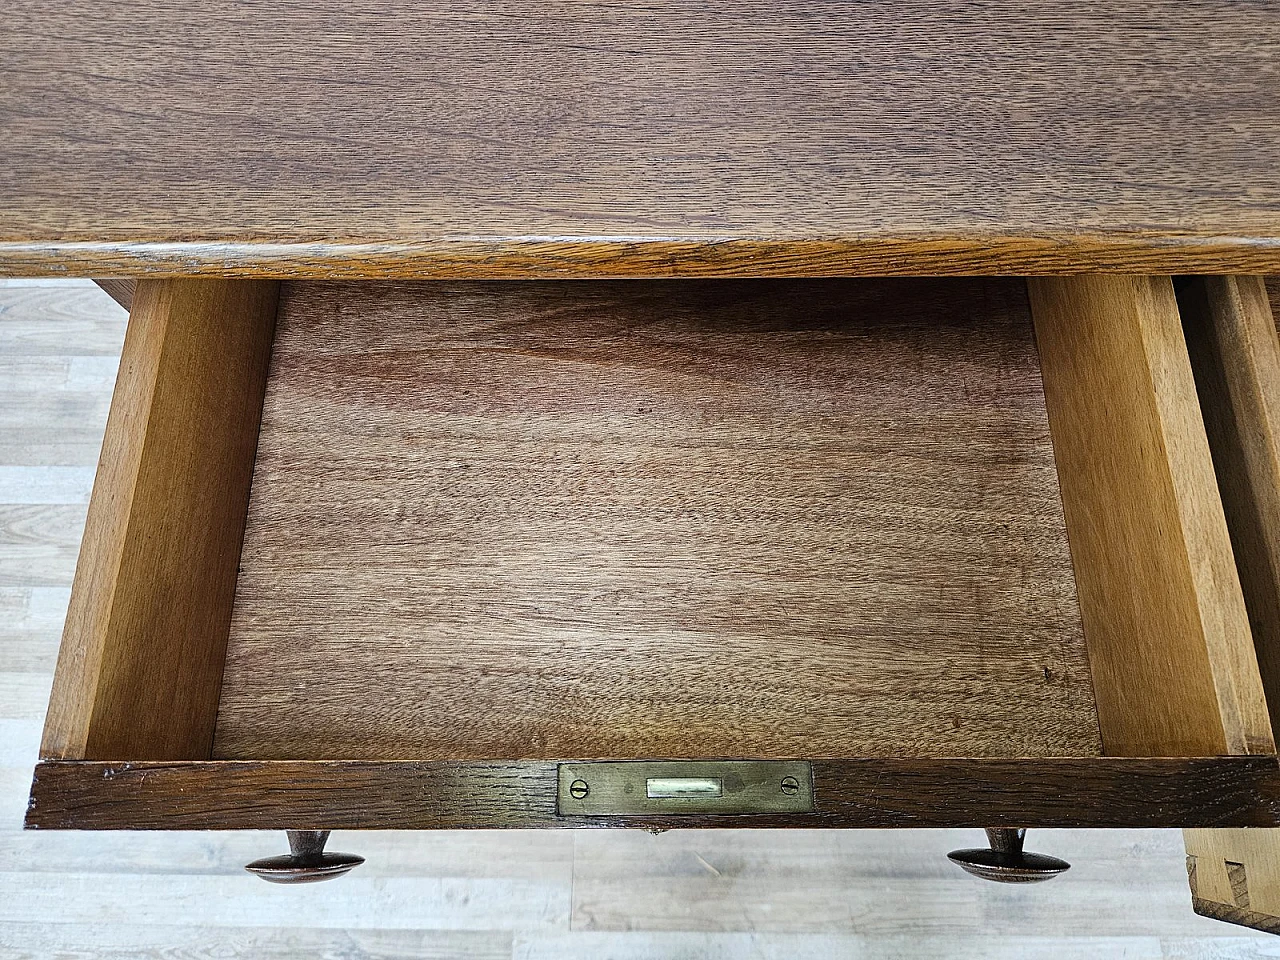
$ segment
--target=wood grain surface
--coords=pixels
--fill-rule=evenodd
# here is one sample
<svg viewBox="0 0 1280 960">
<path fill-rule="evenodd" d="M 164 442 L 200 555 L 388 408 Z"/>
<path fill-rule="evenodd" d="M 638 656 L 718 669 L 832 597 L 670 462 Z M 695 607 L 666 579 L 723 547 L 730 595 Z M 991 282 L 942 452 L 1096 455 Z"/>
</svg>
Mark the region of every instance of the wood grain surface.
<svg viewBox="0 0 1280 960">
<path fill-rule="evenodd" d="M 1204 915 L 1272 932 L 1280 931 L 1280 830 L 1208 829 L 1187 829 L 1184 834 L 1188 856 L 1188 880 L 1196 911 Z"/>
<path fill-rule="evenodd" d="M 127 310 L 131 309 L 137 282 L 133 279 L 119 279 L 101 278 L 94 281 L 97 285 L 122 307 Z"/>
<path fill-rule="evenodd" d="M 985 760 L 866 759 L 816 762 L 813 766 L 815 809 L 812 813 L 710 816 L 563 817 L 557 814 L 555 762 L 289 761 L 227 761 L 168 763 L 43 762 L 36 768 L 26 826 L 65 829 L 418 829 L 643 827 L 653 829 L 756 827 L 1130 826 L 1273 826 L 1280 822 L 1280 775 L 1275 757 L 1219 758 L 1106 758 Z"/>
<path fill-rule="evenodd" d="M 1089 653 L 1104 751 L 1116 756 L 1176 756 L 1275 752 L 1263 689 L 1172 284 L 1170 278 L 1091 277 L 1029 280 L 1029 290 Z"/>
<path fill-rule="evenodd" d="M 1271 711 L 1272 727 L 1280 727 L 1280 342 L 1264 284 L 1259 277 L 1186 278 L 1179 284 L 1178 300 L 1195 373 L 1198 392 L 1260 668 Z"/>
<path fill-rule="evenodd" d="M 62 758 L 201 759 L 209 755 L 275 313 L 277 284 L 270 281 L 165 280 L 140 283 L 125 341 L 50 698 L 41 756 Z"/>
<path fill-rule="evenodd" d="M 5 392 L 0 440 L 0 512 L 48 508 L 80 514 L 0 532 L 0 662 L 0 953 L 7 960 L 296 960 L 298 956 L 369 960 L 564 960 L 569 957 L 795 960 L 799 957 L 989 960 L 1222 960 L 1266 953 L 1265 934 L 1197 917 L 1188 904 L 1181 833 L 1173 830 L 1060 830 L 1030 834 L 1030 848 L 1066 858 L 1074 869 L 1053 884 L 1018 891 L 966 877 L 944 858 L 948 850 L 981 844 L 981 830 L 674 830 L 657 835 L 641 830 L 388 830 L 334 833 L 329 845 L 366 856 L 367 863 L 342 881 L 295 891 L 267 887 L 242 870 L 245 862 L 286 849 L 284 834 L 253 831 L 21 830 L 83 520 L 125 326 L 125 314 L 89 281 L 0 280 L 0 384 Z M 27 586 L 13 581 L 29 569 L 26 552 L 45 544 L 69 551 L 64 561 Z"/>
<path fill-rule="evenodd" d="M 1178 298 L 1219 486 L 1246 603 L 1259 664 L 1275 729 L 1280 718 L 1280 340 L 1264 283 L 1261 277 L 1182 278 L 1178 285 Z M 1274 932 L 1280 931 L 1280 831 L 1188 830 L 1185 835 L 1197 913 Z"/>
<path fill-rule="evenodd" d="M 239 759 L 442 759 L 1096 755 L 1100 746 L 1030 322 L 1021 281 L 758 281 L 553 282 L 284 285 L 217 725 L 215 757 Z"/>
<path fill-rule="evenodd" d="M 1211 900 L 1193 896 L 1193 908 L 1197 914 L 1208 918 L 1251 928 L 1273 934 L 1280 934 L 1280 918 L 1238 907 L 1234 907 Z"/>
<path fill-rule="evenodd" d="M 622 275 L 1144 272 L 1280 271 L 1280 100 L 1275 95 L 1280 51 L 1271 4 L 1215 0 L 1079 4 L 902 0 L 893 4 L 751 1 L 719 9 L 691 0 L 656 3 L 340 3 L 328 0 L 248 11 L 233 0 L 214 0 L 177 12 L 156 0 L 51 4 L 19 0 L 7 17 L 3 57 L 0 270 L 11 273 L 544 277 Z"/>
</svg>

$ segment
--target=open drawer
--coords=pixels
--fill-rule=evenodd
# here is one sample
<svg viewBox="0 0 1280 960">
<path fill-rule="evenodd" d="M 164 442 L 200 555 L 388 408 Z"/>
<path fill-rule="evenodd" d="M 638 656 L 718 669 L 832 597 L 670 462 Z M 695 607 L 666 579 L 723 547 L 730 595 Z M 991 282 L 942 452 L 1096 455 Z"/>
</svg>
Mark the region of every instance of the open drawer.
<svg viewBox="0 0 1280 960">
<path fill-rule="evenodd" d="M 158 280 L 139 282 L 80 558 L 27 823 L 40 828 L 410 828 L 605 826 L 1260 826 L 1280 823 L 1276 750 L 1171 280 L 1167 278 L 1091 277 L 1055 279 L 349 282 Z M 640 804 L 567 792 L 566 763 L 684 760 L 704 780 L 742 760 L 788 762 L 787 802 Z"/>
</svg>

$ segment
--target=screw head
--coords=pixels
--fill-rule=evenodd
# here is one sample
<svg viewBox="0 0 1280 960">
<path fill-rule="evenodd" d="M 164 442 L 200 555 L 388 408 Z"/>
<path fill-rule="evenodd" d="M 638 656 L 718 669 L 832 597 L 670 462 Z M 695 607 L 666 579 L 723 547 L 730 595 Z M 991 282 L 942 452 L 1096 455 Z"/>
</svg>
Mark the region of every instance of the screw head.
<svg viewBox="0 0 1280 960">
<path fill-rule="evenodd" d="M 572 782 L 569 788 L 569 795 L 575 799 L 583 799 L 587 797 L 589 793 L 589 785 L 584 781 L 579 779 Z"/>
<path fill-rule="evenodd" d="M 791 796 L 796 795 L 799 791 L 799 781 L 794 777 L 788 776 L 783 779 L 781 783 L 781 790 L 783 794 Z"/>
</svg>

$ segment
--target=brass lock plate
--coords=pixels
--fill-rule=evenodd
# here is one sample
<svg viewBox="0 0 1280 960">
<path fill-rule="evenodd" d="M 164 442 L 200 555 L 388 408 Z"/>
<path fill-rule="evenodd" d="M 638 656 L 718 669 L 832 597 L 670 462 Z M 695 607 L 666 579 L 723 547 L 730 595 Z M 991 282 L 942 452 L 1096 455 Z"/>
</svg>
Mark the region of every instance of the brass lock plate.
<svg viewBox="0 0 1280 960">
<path fill-rule="evenodd" d="M 812 768 L 808 761 L 613 761 L 561 763 L 558 768 L 558 813 L 564 816 L 621 816 L 640 815 L 797 813 L 813 811 Z"/>
</svg>

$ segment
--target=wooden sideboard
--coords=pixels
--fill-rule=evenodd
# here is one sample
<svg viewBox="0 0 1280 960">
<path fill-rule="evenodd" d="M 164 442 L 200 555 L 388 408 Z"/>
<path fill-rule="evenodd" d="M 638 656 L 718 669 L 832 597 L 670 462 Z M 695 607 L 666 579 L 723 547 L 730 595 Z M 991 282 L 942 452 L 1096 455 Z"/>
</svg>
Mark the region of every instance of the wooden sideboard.
<svg viewBox="0 0 1280 960">
<path fill-rule="evenodd" d="M 1280 827 L 1280 775 L 1270 713 L 1280 702 L 1280 351 L 1263 275 L 1280 273 L 1280 48 L 1269 3 L 769 4 L 466 4 L 317 3 L 253 11 L 219 0 L 175 16 L 154 3 L 35 5 L 23 0 L 0 98 L 0 275 L 95 276 L 132 310 L 27 816 L 29 827 L 91 829 L 287 828 L 314 855 L 328 828 L 1054 826 L 1185 826 L 1196 910 L 1264 928 L 1280 916 L 1280 834 L 1246 828 Z"/>
</svg>

